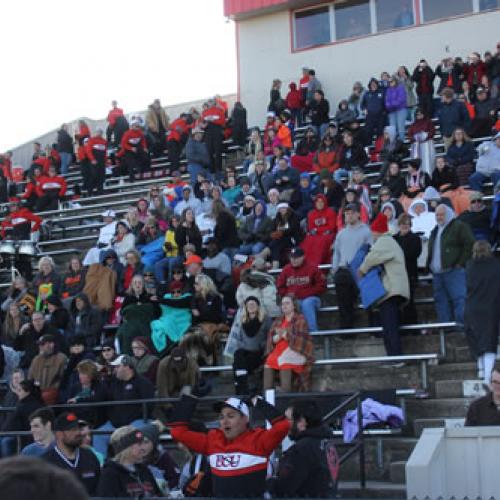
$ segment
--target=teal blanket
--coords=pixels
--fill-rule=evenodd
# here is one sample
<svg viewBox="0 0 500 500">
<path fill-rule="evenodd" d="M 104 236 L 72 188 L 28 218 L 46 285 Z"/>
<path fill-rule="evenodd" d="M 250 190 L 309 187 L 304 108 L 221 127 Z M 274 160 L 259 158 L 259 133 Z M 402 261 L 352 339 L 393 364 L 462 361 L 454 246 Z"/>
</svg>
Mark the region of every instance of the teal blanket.
<svg viewBox="0 0 500 500">
<path fill-rule="evenodd" d="M 151 339 L 157 351 L 161 353 L 171 342 L 178 342 L 190 327 L 192 322 L 191 311 L 189 308 L 177 308 L 165 304 L 161 304 L 162 314 L 160 318 L 151 322 Z M 163 297 L 166 299 L 175 300 L 171 294 L 167 294 Z M 186 299 L 191 294 L 183 294 L 178 300 Z"/>
</svg>

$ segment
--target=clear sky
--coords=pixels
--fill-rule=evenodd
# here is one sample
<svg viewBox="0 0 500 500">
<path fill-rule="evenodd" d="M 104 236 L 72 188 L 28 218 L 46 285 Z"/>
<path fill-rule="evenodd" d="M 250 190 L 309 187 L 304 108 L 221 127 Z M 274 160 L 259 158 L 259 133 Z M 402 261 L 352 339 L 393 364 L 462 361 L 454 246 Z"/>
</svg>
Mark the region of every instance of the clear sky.
<svg viewBox="0 0 500 500">
<path fill-rule="evenodd" d="M 223 0 L 7 0 L 0 2 L 1 89 L 0 94 L 0 151 L 17 146 L 68 121 L 84 116 L 96 119 L 106 116 L 112 99 L 116 99 L 126 112 L 144 109 L 155 98 L 160 98 L 163 104 L 172 104 L 206 97 L 216 94 L 236 93 L 236 65 L 234 25 L 223 17 Z"/>
</svg>

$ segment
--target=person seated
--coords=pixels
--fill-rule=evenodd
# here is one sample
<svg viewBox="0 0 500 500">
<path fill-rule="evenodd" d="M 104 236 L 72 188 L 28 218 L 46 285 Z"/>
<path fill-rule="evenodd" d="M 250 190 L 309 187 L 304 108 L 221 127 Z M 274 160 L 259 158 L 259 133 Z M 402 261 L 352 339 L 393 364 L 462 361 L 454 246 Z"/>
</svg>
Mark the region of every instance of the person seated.
<svg viewBox="0 0 500 500">
<path fill-rule="evenodd" d="M 393 196 L 389 188 L 384 186 L 379 189 L 376 202 L 375 201 L 373 212 L 374 216 L 378 215 L 382 211 L 382 207 L 385 203 L 390 202 L 393 206 L 398 217 L 403 212 L 403 208 L 396 197 Z"/>
<path fill-rule="evenodd" d="M 150 161 L 145 136 L 142 130 L 141 123 L 137 118 L 130 121 L 130 128 L 122 136 L 120 144 L 120 150 L 117 155 L 123 162 L 123 168 L 128 174 L 130 183 L 134 182 L 136 173 L 141 174 L 149 169 Z"/>
<path fill-rule="evenodd" d="M 195 292 L 192 297 L 191 304 L 191 311 L 193 319 L 193 325 L 201 326 L 203 330 L 210 334 L 215 333 L 214 328 L 224 321 L 222 299 L 212 279 L 207 274 L 198 274 L 194 281 L 194 288 Z"/>
<path fill-rule="evenodd" d="M 500 180 L 500 132 L 498 132 L 491 141 L 484 141 L 477 149 L 479 156 L 476 165 L 476 172 L 469 177 L 469 184 L 471 189 L 475 191 L 482 191 L 483 183 L 490 178 L 494 187 Z"/>
<path fill-rule="evenodd" d="M 268 333 L 265 352 L 264 375 L 263 385 L 265 390 L 275 388 L 275 376 L 278 371 L 280 382 L 278 388 L 280 392 L 289 393 L 295 388 L 302 392 L 310 389 L 311 382 L 310 378 L 312 366 L 314 361 L 313 354 L 313 343 L 309 333 L 307 322 L 303 315 L 299 312 L 298 305 L 292 296 L 284 296 L 281 301 L 282 315 L 275 319 Z M 295 374 L 295 385 L 293 380 Z"/>
<path fill-rule="evenodd" d="M 293 192 L 290 199 L 290 205 L 293 209 L 300 220 L 306 219 L 308 213 L 314 208 L 313 203 L 313 197 L 317 194 L 318 190 L 316 186 L 312 182 L 310 173 L 305 172 L 300 175 L 300 184 Z"/>
<path fill-rule="evenodd" d="M 238 207 L 234 207 L 235 211 L 235 218 L 238 225 L 244 224 L 246 217 L 252 214 L 256 202 L 256 198 L 251 194 L 246 194 L 242 202 Z"/>
<path fill-rule="evenodd" d="M 231 272 L 231 261 L 227 254 L 220 250 L 218 242 L 213 236 L 206 241 L 206 256 L 203 260 L 203 266 L 205 270 L 209 270 L 214 276 L 218 276 L 221 281 L 226 277 L 230 276 Z"/>
<path fill-rule="evenodd" d="M 68 271 L 62 276 L 61 297 L 64 301 L 69 301 L 81 292 L 82 292 L 85 284 L 85 279 L 87 270 L 83 268 L 82 263 L 79 257 L 73 256 L 70 260 L 68 267 Z"/>
<path fill-rule="evenodd" d="M 349 188 L 345 191 L 345 196 L 342 201 L 342 202 L 337 214 L 337 231 L 339 231 L 345 227 L 345 216 L 344 212 L 346 206 L 353 203 L 357 203 L 359 205 L 360 209 L 361 222 L 365 224 L 369 223 L 369 215 L 365 205 L 361 204 L 359 198 L 358 193 L 355 189 Z"/>
<path fill-rule="evenodd" d="M 238 231 L 238 235 L 242 243 L 237 252 L 246 255 L 257 255 L 268 245 L 273 227 L 273 222 L 266 214 L 266 204 L 259 200 L 254 205 L 252 213 L 246 217 L 244 221 L 240 226 Z"/>
<path fill-rule="evenodd" d="M 440 156 L 436 160 L 436 167 L 434 170 L 432 177 L 432 186 L 439 191 L 442 196 L 449 199 L 456 214 L 460 215 L 463 211 L 468 209 L 470 204 L 469 199 L 470 192 L 459 185 L 458 177 L 455 170 L 448 165 L 447 165 L 445 157 Z"/>
<path fill-rule="evenodd" d="M 398 199 L 404 192 L 406 188 L 406 184 L 404 179 L 401 173 L 401 167 L 400 163 L 393 161 L 388 163 L 388 167 L 384 176 L 381 180 L 382 186 L 388 188 L 390 192 L 391 197 Z"/>
<path fill-rule="evenodd" d="M 290 263 L 285 266 L 277 279 L 277 287 L 280 296 L 291 295 L 297 299 L 308 325 L 310 331 L 314 331 L 318 330 L 317 319 L 317 311 L 321 304 L 320 296 L 326 291 L 326 280 L 324 274 L 320 271 L 318 267 L 305 260 L 305 254 L 301 247 L 294 247 L 290 253 Z"/>
<path fill-rule="evenodd" d="M 342 133 L 343 141 L 341 148 L 339 161 L 340 167 L 334 172 L 335 179 L 339 184 L 342 179 L 348 176 L 353 167 L 364 167 L 368 162 L 368 158 L 364 148 L 360 142 L 355 141 L 354 135 L 351 130 L 347 130 Z"/>
<path fill-rule="evenodd" d="M 38 232 L 42 223 L 42 219 L 38 216 L 32 213 L 28 208 L 22 207 L 20 202 L 16 199 L 9 204 L 9 212 L 5 217 L 1 224 L 1 234 L 3 239 L 12 240 L 31 240 L 33 234 Z"/>
<path fill-rule="evenodd" d="M 313 127 L 308 127 L 303 138 L 299 142 L 295 150 L 295 154 L 291 156 L 291 166 L 301 172 L 311 172 L 313 168 L 313 160 L 318 149 L 319 145 L 319 140 Z"/>
<path fill-rule="evenodd" d="M 249 166 L 257 161 L 257 156 L 259 152 L 263 152 L 263 144 L 261 138 L 260 131 L 258 127 L 256 127 L 251 130 L 248 141 L 244 149 L 245 158 L 243 164 L 243 170 L 248 173 Z"/>
<path fill-rule="evenodd" d="M 325 195 L 327 199 L 328 206 L 338 212 L 342 204 L 345 195 L 343 186 L 338 182 L 337 182 L 332 174 L 325 169 L 320 172 L 319 179 L 319 183 L 317 191 Z"/>
<path fill-rule="evenodd" d="M 39 354 L 34 357 L 30 365 L 27 378 L 32 381 L 40 388 L 42 400 L 48 405 L 55 404 L 58 400 L 59 394 L 59 390 L 64 370 L 67 363 L 67 357 L 56 349 L 56 337 L 52 335 L 43 335 L 37 342 L 39 349 Z"/>
<path fill-rule="evenodd" d="M 108 248 L 111 246 L 111 242 L 116 232 L 116 226 L 117 222 L 115 219 L 117 214 L 112 210 L 105 210 L 101 215 L 104 224 L 100 229 L 96 247 L 90 249 L 87 253 L 83 261 L 83 266 L 89 266 L 93 264 L 99 263 L 101 251 L 101 249 Z"/>
<path fill-rule="evenodd" d="M 482 192 L 471 191 L 469 196 L 470 204 L 470 208 L 462 212 L 458 218 L 460 220 L 468 225 L 472 231 L 476 240 L 483 240 L 490 241 L 492 234 L 492 228 L 491 224 L 492 214 L 491 209 L 484 204 Z"/>
<path fill-rule="evenodd" d="M 400 202 L 405 210 L 407 211 L 413 199 L 417 197 L 422 197 L 426 187 L 431 186 L 431 179 L 428 174 L 421 170 L 421 160 L 417 158 L 418 159 L 413 159 L 408 162 L 408 172 L 405 179 L 406 189 L 405 187 L 404 195 L 400 198 Z"/>
<path fill-rule="evenodd" d="M 123 269 L 122 276 L 122 281 L 120 284 L 120 290 L 123 291 L 127 290 L 129 287 L 133 276 L 138 275 L 142 275 L 144 272 L 144 265 L 141 261 L 140 254 L 135 250 L 129 250 L 125 256 L 126 264 Z"/>
<path fill-rule="evenodd" d="M 358 196 L 358 198 L 361 203 L 365 207 L 369 217 L 371 218 L 373 211 L 373 209 L 370 197 L 370 188 L 369 184 L 365 180 L 365 176 L 362 167 L 353 167 L 352 169 L 351 176 L 348 183 L 348 189 L 354 189 Z"/>
<path fill-rule="evenodd" d="M 415 199 L 410 206 L 408 210 L 408 214 L 411 218 L 411 228 L 412 232 L 419 235 L 425 239 L 423 240 L 428 240 L 432 231 L 436 224 L 435 215 L 429 211 L 427 203 L 422 199 Z"/>
<path fill-rule="evenodd" d="M 302 242 L 303 236 L 298 217 L 286 202 L 283 202 L 278 205 L 278 212 L 274 221 L 273 231 L 271 233 L 271 241 L 269 245 L 269 251 L 265 253 L 270 256 L 272 261 L 272 265 L 275 269 L 279 268 L 281 261 L 285 260 L 285 252 Z"/>
<path fill-rule="evenodd" d="M 131 355 L 132 353 L 131 344 L 134 338 L 139 336 L 149 338 L 151 335 L 151 322 L 159 317 L 159 309 L 157 305 L 145 290 L 144 279 L 143 275 L 135 275 L 132 279 L 122 304 L 120 314 L 122 321 L 117 331 L 116 336 L 120 346 L 120 352 Z"/>
<path fill-rule="evenodd" d="M 158 357 L 153 354 L 151 349 L 149 339 L 146 337 L 135 337 L 132 341 L 131 345 L 134 361 L 135 359 L 135 367 L 138 374 L 150 380 L 152 384 L 156 384 L 156 377 L 159 360 Z"/>
<path fill-rule="evenodd" d="M 249 174 L 249 179 L 251 186 L 251 191 L 259 198 L 264 199 L 267 193 L 272 186 L 274 182 L 272 174 L 268 171 L 266 163 L 262 160 L 257 160 L 255 163 L 255 167 L 253 172 Z"/>
<path fill-rule="evenodd" d="M 1 427 L 1 432 L 30 431 L 29 416 L 38 409 L 44 406 L 44 402 L 41 397 L 40 387 L 32 380 L 22 380 L 16 390 L 16 394 L 18 399 L 13 412 L 7 414 L 6 418 Z M 17 441 L 16 437 L 10 436 L 0 437 L 0 454 L 2 458 L 6 458 L 15 454 L 16 450 Z M 23 447 L 28 443 L 26 438 L 22 439 Z"/>
<path fill-rule="evenodd" d="M 70 325 L 70 315 L 67 309 L 63 305 L 61 300 L 58 296 L 52 295 L 47 298 L 46 309 L 47 312 L 46 316 L 48 320 L 50 325 L 63 335 L 67 335 L 69 333 Z"/>
<path fill-rule="evenodd" d="M 116 224 L 116 230 L 115 234 L 111 240 L 111 247 L 115 252 L 122 266 L 126 266 L 127 264 L 126 256 L 129 251 L 135 250 L 135 236 L 131 233 L 130 229 L 127 224 L 123 221 L 118 221 Z"/>
<path fill-rule="evenodd" d="M 381 207 L 381 212 L 386 216 L 388 227 L 388 232 L 393 236 L 399 231 L 398 222 L 398 217 L 399 215 L 396 208 L 394 204 L 389 201 L 384 203 Z"/>
<path fill-rule="evenodd" d="M 174 211 L 175 215 L 181 215 L 184 210 L 188 208 L 192 209 L 196 216 L 201 213 L 201 203 L 199 199 L 195 196 L 193 191 L 190 185 L 185 185 L 182 189 L 182 199 L 175 204 Z"/>
<path fill-rule="evenodd" d="M 113 374 L 114 368 L 111 364 L 118 356 L 116 349 L 114 338 L 108 338 L 101 342 L 101 345 L 95 348 L 96 350 L 101 351 L 97 358 L 96 364 L 99 371 L 99 375 L 102 382 L 107 383 L 109 382 Z"/>
<path fill-rule="evenodd" d="M 73 298 L 70 307 L 70 323 L 68 329 L 69 333 L 69 337 L 74 336 L 84 336 L 86 347 L 92 349 L 97 345 L 100 340 L 100 336 L 103 324 L 102 314 L 91 305 L 88 297 L 85 293 L 81 292 Z"/>
<path fill-rule="evenodd" d="M 21 451 L 21 455 L 28 456 L 41 457 L 48 449 L 54 445 L 55 441 L 55 436 L 53 430 L 55 416 L 51 408 L 41 407 L 34 411 L 29 417 L 30 430 L 32 434 L 33 442 L 25 446 Z"/>
<path fill-rule="evenodd" d="M 274 175 L 274 186 L 280 193 L 280 198 L 284 199 L 288 198 L 289 199 L 293 191 L 299 184 L 299 172 L 295 169 L 289 166 L 287 159 L 281 158 L 278 163 L 278 167 Z"/>
<path fill-rule="evenodd" d="M 42 177 L 42 167 L 36 166 L 31 170 L 33 171 L 27 173 L 27 179 L 26 186 L 24 192 L 20 196 L 21 200 L 23 200 L 27 208 L 31 211 L 35 210 L 38 200 L 37 188 L 39 184 L 39 181 Z"/>
<path fill-rule="evenodd" d="M 250 390 L 249 380 L 249 376 L 263 364 L 264 354 L 267 338 L 267 334 L 271 326 L 272 321 L 266 310 L 262 307 L 258 298 L 254 296 L 248 296 L 245 300 L 241 309 L 241 313 L 235 321 L 231 329 L 225 351 L 225 355 L 232 355 L 233 359 L 233 372 L 235 387 L 235 393 L 238 395 L 250 395 L 256 388 Z"/>
<path fill-rule="evenodd" d="M 2 346 L 13 347 L 15 341 L 18 336 L 23 325 L 29 323 L 30 319 L 30 315 L 22 310 L 18 303 L 12 301 L 8 307 L 8 309 L 5 314 L 4 320 L 1 329 L 0 342 Z"/>
<path fill-rule="evenodd" d="M 496 362 L 491 375 L 490 392 L 472 402 L 468 409 L 465 421 L 465 426 L 496 426 L 500 425 L 500 413 L 497 408 L 500 404 L 500 366 L 498 362 Z"/>
<path fill-rule="evenodd" d="M 224 190 L 222 194 L 222 198 L 226 206 L 231 207 L 234 205 L 236 199 L 241 192 L 241 186 L 237 183 L 236 178 L 232 175 L 227 176 L 226 182 L 227 186 Z"/>
<path fill-rule="evenodd" d="M 278 190 L 272 187 L 267 194 L 268 203 L 266 205 L 266 211 L 268 216 L 274 221 L 278 212 L 278 206 L 280 202 L 280 195 Z"/>
<path fill-rule="evenodd" d="M 47 298 L 52 295 L 59 296 L 62 282 L 61 277 L 55 270 L 55 264 L 52 258 L 47 256 L 45 256 L 39 259 L 39 271 L 33 281 L 33 287 L 37 292 L 36 310 L 41 311 L 45 309 Z"/>
<path fill-rule="evenodd" d="M 335 241 L 336 231 L 337 215 L 334 210 L 328 207 L 326 196 L 322 194 L 317 194 L 314 199 L 314 207 L 309 213 L 307 217 L 307 234 L 301 245 L 306 257 L 308 263 L 313 266 L 328 263 L 331 259 L 333 242 Z"/>
<path fill-rule="evenodd" d="M 172 270 L 175 265 L 180 262 L 179 257 L 179 248 L 175 239 L 176 231 L 180 223 L 181 217 L 177 215 L 172 215 L 167 231 L 165 233 L 165 239 L 163 246 L 164 256 L 154 264 L 154 274 L 159 284 L 165 281 L 170 281 L 172 274 Z"/>
<path fill-rule="evenodd" d="M 317 174 L 320 174 L 322 170 L 326 170 L 333 175 L 340 167 L 340 157 L 342 150 L 342 148 L 336 145 L 332 137 L 328 134 L 323 137 L 313 160 L 312 170 Z"/>
<path fill-rule="evenodd" d="M 57 175 L 57 170 L 55 165 L 49 166 L 47 175 L 42 175 L 39 179 L 36 188 L 36 193 L 38 197 L 36 207 L 36 212 L 51 211 L 58 210 L 59 202 L 63 200 L 67 190 L 67 185 L 64 177 Z"/>
<path fill-rule="evenodd" d="M 470 132 L 471 137 L 478 138 L 489 136 L 497 118 L 499 107 L 498 99 L 489 97 L 487 89 L 481 86 L 476 89 L 476 101 L 474 104 L 474 116 L 471 121 Z"/>
</svg>

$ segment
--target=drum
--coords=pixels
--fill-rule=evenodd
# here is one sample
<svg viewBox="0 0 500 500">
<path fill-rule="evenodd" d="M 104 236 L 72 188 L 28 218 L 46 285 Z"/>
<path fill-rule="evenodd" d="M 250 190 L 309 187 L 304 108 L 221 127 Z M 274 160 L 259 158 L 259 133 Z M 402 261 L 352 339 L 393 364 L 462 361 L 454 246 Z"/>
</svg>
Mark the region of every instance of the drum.
<svg viewBox="0 0 500 500">
<path fill-rule="evenodd" d="M 25 240 L 19 242 L 19 246 L 18 251 L 19 255 L 29 256 L 34 257 L 37 253 L 35 243 L 31 241 Z"/>
<path fill-rule="evenodd" d="M 14 241 L 10 240 L 5 240 L 1 242 L 0 243 L 0 254 L 13 255 L 17 254 L 16 253 L 16 246 Z"/>
</svg>

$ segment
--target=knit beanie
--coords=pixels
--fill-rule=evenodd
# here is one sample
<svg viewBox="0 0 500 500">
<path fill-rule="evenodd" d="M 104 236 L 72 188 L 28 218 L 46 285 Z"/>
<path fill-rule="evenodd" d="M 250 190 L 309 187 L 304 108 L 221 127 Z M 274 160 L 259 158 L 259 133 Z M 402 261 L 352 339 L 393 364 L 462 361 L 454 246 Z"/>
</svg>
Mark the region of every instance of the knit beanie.
<svg viewBox="0 0 500 500">
<path fill-rule="evenodd" d="M 383 233 L 381 234 L 388 232 L 388 223 L 387 218 L 381 211 L 373 221 L 370 227 L 372 232 Z"/>
</svg>

